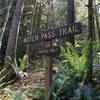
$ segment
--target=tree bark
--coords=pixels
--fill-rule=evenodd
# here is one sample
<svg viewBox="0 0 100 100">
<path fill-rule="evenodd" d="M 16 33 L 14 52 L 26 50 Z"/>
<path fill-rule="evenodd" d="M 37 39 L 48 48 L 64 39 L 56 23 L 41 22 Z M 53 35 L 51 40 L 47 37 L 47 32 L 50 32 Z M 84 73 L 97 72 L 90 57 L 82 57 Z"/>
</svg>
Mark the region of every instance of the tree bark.
<svg viewBox="0 0 100 100">
<path fill-rule="evenodd" d="M 85 80 L 85 84 L 89 84 L 88 83 L 92 84 L 93 68 L 93 40 L 94 39 L 93 35 L 94 37 L 93 32 L 93 28 L 94 24 L 93 26 L 94 22 L 93 15 L 94 17 L 93 12 L 93 0 L 88 0 L 88 33 L 89 45 L 88 50 L 87 61 L 86 66 L 87 68 Z"/>
<path fill-rule="evenodd" d="M 53 69 L 53 60 L 52 56 L 45 56 L 47 55 L 43 56 L 44 61 L 45 73 L 45 100 L 47 96 L 52 83 Z M 50 29 L 48 28 L 54 28 L 54 21 L 53 16 L 54 18 L 53 13 L 53 0 L 48 0 L 48 5 L 50 9 L 48 9 L 52 12 L 49 12 L 48 13 L 47 19 L 46 28 Z M 45 43 L 45 47 L 48 47 L 46 48 L 53 46 L 53 42 L 55 41 L 46 41 Z M 48 100 L 52 100 L 52 97 L 48 97 Z M 49 23 L 50 23 L 52 22 L 52 23 L 50 26 Z M 52 16 L 50 16 L 51 14 L 52 13 Z"/>
<path fill-rule="evenodd" d="M 41 3 L 35 2 L 36 5 L 34 6 L 36 6 L 35 9 L 35 10 L 32 17 L 32 22 L 30 28 L 31 26 L 30 34 L 34 34 L 36 31 L 36 33 L 40 31 L 40 27 L 41 17 L 41 11 L 42 7 L 41 9 Z M 30 43 L 32 44 L 28 44 L 27 47 L 27 53 L 29 56 L 29 64 L 31 64 L 33 59 L 35 58 L 35 55 L 32 55 L 33 51 L 37 44 L 38 46 L 39 44 L 40 43 L 33 44 L 35 43 Z"/>
<path fill-rule="evenodd" d="M 5 70 L 2 72 L 2 76 L 0 76 L 1 77 L 5 76 L 5 77 L 2 81 L 1 83 L 5 81 L 7 81 L 11 80 L 14 76 L 15 75 L 16 75 L 14 68 L 7 62 L 9 62 L 7 58 L 6 60 L 7 57 L 11 57 L 11 59 L 16 59 L 16 54 L 17 42 L 19 30 L 21 19 L 23 9 L 24 5 L 24 0 L 17 0 L 16 8 L 15 9 L 14 13 L 14 17 L 13 17 L 11 26 L 9 38 L 7 47 L 5 60 L 4 67 Z"/>
<path fill-rule="evenodd" d="M 6 26 L 8 22 L 10 11 L 12 5 L 12 1 L 11 0 L 9 7 L 8 6 L 8 11 L 6 15 L 6 19 L 3 26 L 2 32 L 0 34 L 0 51 L 1 49 L 2 41 L 6 27 Z"/>
<path fill-rule="evenodd" d="M 6 57 L 9 56 L 15 58 L 16 58 L 16 54 L 17 42 L 19 30 L 21 19 L 23 9 L 24 5 L 24 0 L 18 0 L 17 2 L 15 12 L 14 10 L 14 15 L 11 26 L 9 39 L 8 42 L 6 53 Z"/>
<path fill-rule="evenodd" d="M 75 9 L 74 0 L 67 0 L 67 24 L 70 24 L 75 23 Z M 67 38 L 69 42 L 71 42 L 74 46 L 75 38 L 74 36 L 70 36 Z"/>
<path fill-rule="evenodd" d="M 95 0 L 94 1 L 94 12 L 96 20 L 96 23 L 98 35 L 99 41 L 100 39 L 100 28 L 98 15 L 97 10 L 96 4 Z"/>
<path fill-rule="evenodd" d="M 93 40 L 93 23 L 94 25 L 93 16 L 94 16 L 93 13 L 93 0 L 88 0 L 88 31 L 89 35 L 88 33 L 88 38 Z"/>
</svg>

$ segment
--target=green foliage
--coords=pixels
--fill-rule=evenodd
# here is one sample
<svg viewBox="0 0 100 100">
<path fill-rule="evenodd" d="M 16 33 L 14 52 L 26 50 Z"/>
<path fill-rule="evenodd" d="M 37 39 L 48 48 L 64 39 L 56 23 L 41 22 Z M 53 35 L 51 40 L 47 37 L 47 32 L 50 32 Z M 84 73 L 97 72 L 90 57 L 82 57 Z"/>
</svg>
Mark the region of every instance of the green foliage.
<svg viewBox="0 0 100 100">
<path fill-rule="evenodd" d="M 3 92 L 0 92 L 0 100 L 4 100 L 2 99 L 5 98 L 5 100 L 26 100 L 30 99 L 30 96 L 32 100 L 36 99 L 43 100 L 44 100 L 44 87 L 40 87 L 42 86 L 33 88 L 30 89 L 28 86 L 28 88 L 16 90 L 15 87 L 14 87 L 10 85 L 1 90 Z"/>
<path fill-rule="evenodd" d="M 86 61 L 86 53 L 84 53 L 84 52 L 86 48 L 87 47 L 84 48 L 82 52 L 83 52 L 82 55 L 83 56 L 80 56 L 73 46 L 69 43 L 67 43 L 65 49 L 63 48 L 65 47 L 61 47 L 61 54 L 60 55 L 63 60 L 67 60 L 67 63 L 65 63 L 64 68 L 65 69 L 67 70 L 65 71 L 70 70 L 68 71 L 75 74 L 75 75 L 80 77 L 81 80 L 82 78 L 83 73 L 85 70 L 86 66 L 84 65 Z"/>
<path fill-rule="evenodd" d="M 7 63 L 12 66 L 16 73 L 17 75 L 18 71 L 22 71 L 27 67 L 28 61 L 28 56 L 26 55 L 24 55 L 22 59 L 19 59 L 20 62 L 19 66 L 15 58 L 14 59 L 10 57 L 7 57 L 6 60 Z"/>
<path fill-rule="evenodd" d="M 85 59 L 86 59 L 84 66 L 87 67 L 85 73 L 84 78 L 86 83 L 89 82 L 91 83 L 92 82 L 93 70 L 93 44 L 92 40 L 89 40 L 86 50 L 85 49 L 84 53 L 86 57 Z"/>
<path fill-rule="evenodd" d="M 11 87 L 7 86 L 9 87 L 7 87 L 2 90 L 4 92 L 1 94 L 5 94 L 1 97 L 5 97 L 5 100 L 6 98 L 7 100 L 6 96 L 7 98 L 8 96 L 8 100 L 9 100 L 9 98 L 11 98 L 13 94 L 12 89 L 11 91 Z"/>
<path fill-rule="evenodd" d="M 37 68 L 42 68 L 43 66 L 43 60 L 41 59 L 37 59 L 33 61 L 32 64 L 33 67 L 39 69 Z"/>
<path fill-rule="evenodd" d="M 66 19 L 68 18 L 66 18 L 67 14 L 67 10 L 66 12 L 67 6 L 66 8 L 67 4 L 67 1 L 65 0 L 54 0 L 53 3 L 53 9 L 54 17 L 55 21 L 54 19 L 54 24 L 58 26 L 64 25 L 66 23 Z M 63 15 L 63 16 L 62 17 L 62 15 Z"/>
<path fill-rule="evenodd" d="M 50 94 L 48 95 L 53 97 L 53 100 L 94 100 L 93 98 L 97 97 L 93 95 L 94 88 L 93 87 L 91 83 L 84 84 L 84 80 L 88 80 L 88 76 L 86 75 L 93 75 L 89 72 L 92 70 L 93 71 L 92 67 L 90 66 L 92 61 L 90 57 L 92 57 L 91 49 L 92 49 L 91 45 L 91 41 L 87 41 L 89 42 L 86 42 L 82 51 L 82 56 L 80 56 L 73 46 L 71 44 L 67 43 L 68 44 L 64 47 L 61 47 L 61 52 L 60 56 L 61 56 L 63 62 L 66 61 L 64 64 L 60 65 L 58 74 L 53 81 L 53 83 L 49 93 Z M 60 73 L 60 77 L 59 75 Z M 62 75 L 62 79 L 61 77 Z"/>
<path fill-rule="evenodd" d="M 2 68 L 2 70 L 0 71 L 0 90 L 1 88 L 10 84 L 13 82 L 13 80 L 6 82 L 6 80 L 5 81 L 4 80 L 8 74 L 9 75 L 9 72 L 6 73 L 5 72 L 6 71 L 6 68 Z M 5 73 L 5 74 L 4 73 Z"/>
<path fill-rule="evenodd" d="M 20 77 L 21 77 L 22 81 L 23 81 L 24 74 L 25 75 L 27 74 L 23 73 L 23 70 L 27 67 L 28 61 L 28 57 L 29 56 L 25 55 L 22 60 L 20 58 L 20 63 L 19 67 L 15 58 L 14 59 L 10 57 L 6 57 L 5 62 L 7 65 L 10 65 L 11 68 L 12 66 L 13 72 L 14 73 Z M 11 80 L 6 82 L 6 81 L 5 77 L 6 79 L 7 75 L 8 77 L 11 70 L 9 71 L 8 72 L 7 67 L 9 66 L 7 66 L 1 70 L 0 73 L 0 88 L 4 86 L 6 86 L 13 82 L 15 80 Z M 5 74 L 5 72 L 6 72 L 6 73 Z"/>
<path fill-rule="evenodd" d="M 96 41 L 93 43 L 94 51 L 94 56 L 93 54 L 94 58 L 94 64 L 100 64 L 100 44 L 99 46 L 100 42 L 100 41 L 96 40 L 98 41 Z"/>
<path fill-rule="evenodd" d="M 35 87 L 35 91 L 34 89 L 36 97 L 38 98 L 42 98 L 43 100 L 44 94 L 44 88 L 42 87 L 37 87 L 36 89 Z"/>
<path fill-rule="evenodd" d="M 23 59 L 19 59 L 20 61 L 20 66 L 19 67 L 20 71 L 23 71 L 27 65 L 28 63 L 28 56 L 26 55 L 24 55 Z"/>
<path fill-rule="evenodd" d="M 17 91 L 14 95 L 13 93 L 12 99 L 15 100 L 25 100 L 26 97 L 24 93 L 20 90 L 21 91 Z"/>
</svg>

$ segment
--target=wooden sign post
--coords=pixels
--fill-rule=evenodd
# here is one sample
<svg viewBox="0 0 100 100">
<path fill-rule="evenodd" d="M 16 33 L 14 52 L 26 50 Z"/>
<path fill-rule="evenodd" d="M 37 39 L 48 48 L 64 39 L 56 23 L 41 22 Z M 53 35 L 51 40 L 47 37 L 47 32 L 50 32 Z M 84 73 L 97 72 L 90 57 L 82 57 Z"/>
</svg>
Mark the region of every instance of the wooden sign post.
<svg viewBox="0 0 100 100">
<path fill-rule="evenodd" d="M 48 92 L 52 83 L 52 75 L 53 77 L 52 72 L 53 66 L 52 65 L 53 59 L 52 61 L 52 56 L 50 56 L 44 55 L 43 57 L 44 61 L 45 73 L 45 100 L 48 94 Z M 52 47 L 52 42 L 48 41 L 46 42 L 45 43 L 45 47 L 47 48 L 48 46 L 48 49 L 51 45 Z M 48 100 L 52 100 L 50 96 L 48 99 Z"/>
<path fill-rule="evenodd" d="M 65 26 L 53 29 L 48 30 L 40 33 L 36 33 L 33 35 L 32 35 L 25 37 L 23 41 L 27 44 L 35 42 L 46 41 L 46 48 L 39 49 L 35 50 L 35 54 L 40 55 L 42 55 L 44 59 L 44 66 L 46 70 L 45 77 L 46 78 L 45 83 L 45 89 L 46 87 L 45 92 L 45 96 L 47 96 L 48 92 L 52 82 L 52 66 L 51 61 L 52 63 L 51 59 L 52 60 L 50 57 L 51 55 L 56 54 L 60 52 L 60 48 L 56 46 L 57 47 L 52 46 L 54 47 L 49 47 L 51 46 L 50 41 L 57 38 L 59 39 L 60 38 L 71 36 L 79 34 L 82 32 L 82 27 L 80 22 L 76 22 L 78 23 L 75 23 Z"/>
</svg>

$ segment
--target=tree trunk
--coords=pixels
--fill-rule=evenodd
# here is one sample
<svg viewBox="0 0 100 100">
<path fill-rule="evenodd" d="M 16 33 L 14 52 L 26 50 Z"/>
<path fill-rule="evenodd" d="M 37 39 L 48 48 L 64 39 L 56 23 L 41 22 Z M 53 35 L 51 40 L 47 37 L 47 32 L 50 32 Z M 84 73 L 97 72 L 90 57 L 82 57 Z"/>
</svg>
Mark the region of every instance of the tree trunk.
<svg viewBox="0 0 100 100">
<path fill-rule="evenodd" d="M 19 30 L 21 19 L 23 9 L 24 5 L 24 0 L 17 0 L 16 8 L 14 14 L 14 15 L 11 26 L 9 39 L 8 42 L 6 53 L 6 57 L 9 56 L 15 58 L 16 58 L 16 52 L 17 42 Z"/>
<path fill-rule="evenodd" d="M 44 61 L 45 73 L 45 100 L 47 96 L 52 83 L 53 69 L 53 60 L 52 56 L 45 56 L 47 55 L 43 56 Z M 53 13 L 53 0 L 48 0 L 48 4 L 49 8 L 47 19 L 46 28 L 50 29 L 48 28 L 54 28 L 54 21 L 53 16 L 54 18 Z M 53 42 L 55 41 L 46 41 L 45 43 L 45 47 L 48 47 L 46 48 L 53 46 Z M 48 97 L 48 100 L 52 100 L 52 97 Z M 49 15 L 53 14 L 52 15 L 52 16 Z M 51 25 L 48 24 L 51 23 Z"/>
<path fill-rule="evenodd" d="M 88 50 L 87 61 L 86 66 L 87 68 L 85 80 L 85 84 L 89 84 L 88 83 L 92 84 L 93 68 L 93 37 L 94 39 L 93 34 L 93 25 L 94 27 L 93 23 L 94 24 L 93 20 L 94 22 L 93 17 L 93 0 L 88 0 L 88 33 L 89 45 Z"/>
<path fill-rule="evenodd" d="M 94 12 L 96 20 L 96 23 L 98 35 L 99 41 L 100 39 L 100 28 L 98 15 L 97 11 L 96 2 L 95 0 L 94 1 Z"/>
<path fill-rule="evenodd" d="M 10 34 L 7 47 L 5 60 L 4 66 L 5 68 L 3 69 L 6 69 L 2 72 L 2 76 L 0 76 L 1 77 L 5 76 L 5 78 L 3 78 L 1 83 L 5 81 L 8 81 L 12 79 L 15 74 L 16 76 L 14 68 L 10 65 L 9 65 L 7 61 L 9 60 L 7 58 L 6 60 L 7 57 L 11 57 L 11 59 L 16 59 L 16 54 L 17 42 L 19 30 L 19 28 L 21 20 L 22 13 L 24 5 L 24 0 L 17 0 L 16 8 L 15 9 L 14 13 L 14 17 L 13 17 L 10 31 Z"/>
<path fill-rule="evenodd" d="M 74 0 L 67 0 L 67 24 L 70 24 L 75 23 L 75 11 Z M 68 39 L 68 41 L 72 43 L 74 45 L 75 40 L 74 36 L 69 36 Z"/>
<path fill-rule="evenodd" d="M 8 11 L 6 15 L 6 19 L 3 26 L 2 32 L 0 34 L 0 51 L 1 49 L 2 41 L 3 37 L 6 27 L 6 26 L 8 22 L 10 11 L 12 5 L 12 1 L 11 0 L 9 7 L 8 6 Z"/>
<path fill-rule="evenodd" d="M 89 35 L 88 33 L 88 38 L 93 40 L 93 27 L 94 23 L 93 18 L 94 14 L 93 16 L 93 0 L 88 0 L 88 31 Z"/>
<path fill-rule="evenodd" d="M 41 11 L 42 7 L 41 9 L 41 3 L 36 2 L 35 5 L 36 3 L 35 7 L 36 5 L 35 9 L 34 13 L 33 13 L 31 27 L 30 34 L 34 34 L 36 31 L 36 33 L 40 31 L 40 27 L 41 15 Z M 29 64 L 31 64 L 33 59 L 36 57 L 32 54 L 35 47 L 41 43 L 35 43 L 37 44 L 32 43 L 30 44 L 28 44 L 27 47 L 27 53 L 29 56 Z"/>
</svg>

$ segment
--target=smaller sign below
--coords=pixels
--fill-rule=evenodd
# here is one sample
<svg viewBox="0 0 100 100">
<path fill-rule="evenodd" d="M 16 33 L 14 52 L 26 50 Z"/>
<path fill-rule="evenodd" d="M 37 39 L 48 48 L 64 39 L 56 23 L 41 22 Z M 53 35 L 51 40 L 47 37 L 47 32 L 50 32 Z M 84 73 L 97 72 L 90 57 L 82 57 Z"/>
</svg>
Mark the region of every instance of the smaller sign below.
<svg viewBox="0 0 100 100">
<path fill-rule="evenodd" d="M 35 55 L 39 56 L 48 55 L 53 55 L 61 53 L 60 52 L 60 47 L 58 46 L 52 46 L 54 47 L 42 48 L 41 48 L 34 50 Z"/>
</svg>

